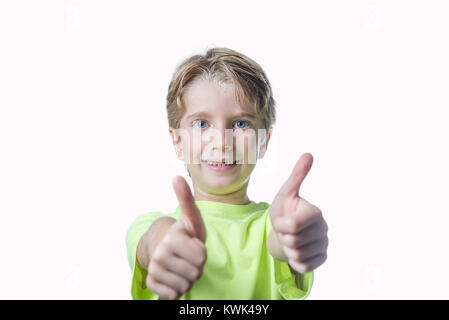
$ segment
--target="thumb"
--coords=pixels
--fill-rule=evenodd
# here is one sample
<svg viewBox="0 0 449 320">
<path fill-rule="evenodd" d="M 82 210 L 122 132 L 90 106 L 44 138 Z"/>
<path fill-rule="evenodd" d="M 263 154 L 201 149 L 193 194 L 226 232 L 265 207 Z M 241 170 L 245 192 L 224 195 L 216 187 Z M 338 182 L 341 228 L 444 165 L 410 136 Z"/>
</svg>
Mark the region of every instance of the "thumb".
<svg viewBox="0 0 449 320">
<path fill-rule="evenodd" d="M 299 190 L 302 183 L 305 178 L 310 170 L 313 162 L 313 156 L 309 153 L 304 153 L 297 162 L 290 176 L 281 188 L 278 194 L 283 197 L 295 197 L 299 196 Z"/>
<path fill-rule="evenodd" d="M 199 210 L 194 201 L 190 188 L 185 179 L 181 176 L 177 176 L 172 180 L 173 187 L 181 207 L 181 213 L 180 218 L 186 225 L 191 235 L 199 239 L 205 244 L 206 238 L 206 231 L 204 223 Z"/>
</svg>

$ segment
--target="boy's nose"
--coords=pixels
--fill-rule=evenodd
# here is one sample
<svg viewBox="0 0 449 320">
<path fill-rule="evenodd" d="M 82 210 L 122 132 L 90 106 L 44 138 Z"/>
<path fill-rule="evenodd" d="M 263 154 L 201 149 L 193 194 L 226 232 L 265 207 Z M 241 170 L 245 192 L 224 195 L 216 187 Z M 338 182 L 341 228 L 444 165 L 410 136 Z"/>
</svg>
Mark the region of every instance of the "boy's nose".
<svg viewBox="0 0 449 320">
<path fill-rule="evenodd" d="M 221 151 L 225 151 L 224 152 L 228 151 L 232 151 L 233 149 L 233 147 L 229 145 L 226 145 L 222 144 L 222 146 Z M 215 150 L 219 148 L 220 147 L 215 145 L 213 148 L 213 150 Z"/>
<path fill-rule="evenodd" d="M 227 129 L 226 126 L 215 131 L 214 135 L 217 135 L 214 137 L 213 146 L 213 150 L 220 149 L 222 150 L 220 151 L 229 151 L 233 150 L 233 141 L 234 139 L 233 134 L 233 130 Z"/>
</svg>

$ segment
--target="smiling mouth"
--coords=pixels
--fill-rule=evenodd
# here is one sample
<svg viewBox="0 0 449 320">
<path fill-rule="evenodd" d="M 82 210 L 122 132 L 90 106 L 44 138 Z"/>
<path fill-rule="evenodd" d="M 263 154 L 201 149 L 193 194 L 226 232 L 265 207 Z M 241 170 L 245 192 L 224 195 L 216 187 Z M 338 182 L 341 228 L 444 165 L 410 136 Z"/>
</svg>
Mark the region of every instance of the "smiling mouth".
<svg viewBox="0 0 449 320">
<path fill-rule="evenodd" d="M 241 162 L 235 161 L 231 163 L 216 162 L 208 161 L 204 161 L 203 159 L 202 163 L 207 165 L 214 166 L 218 167 L 231 166 L 238 164 Z"/>
</svg>

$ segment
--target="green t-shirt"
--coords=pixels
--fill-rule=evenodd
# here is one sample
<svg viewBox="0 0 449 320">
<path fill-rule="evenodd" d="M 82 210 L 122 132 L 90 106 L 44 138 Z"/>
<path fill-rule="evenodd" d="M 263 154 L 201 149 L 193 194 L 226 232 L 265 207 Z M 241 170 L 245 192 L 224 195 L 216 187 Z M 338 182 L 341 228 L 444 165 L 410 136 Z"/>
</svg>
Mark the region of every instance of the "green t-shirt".
<svg viewBox="0 0 449 320">
<path fill-rule="evenodd" d="M 266 245 L 267 238 L 271 228 L 271 222 L 269 212 L 269 204 L 265 202 L 256 203 L 252 202 L 246 205 L 237 205 L 205 200 L 199 200 L 195 202 L 201 213 L 207 232 L 206 246 L 207 252 L 207 259 L 201 277 L 192 287 L 190 291 L 181 296 L 179 300 L 220 300 L 224 299 L 233 300 L 251 300 L 304 299 L 309 295 L 313 282 L 313 272 L 303 274 L 293 275 L 287 262 L 281 262 L 271 256 L 268 251 Z M 161 299 L 158 295 L 149 290 L 145 283 L 147 272 L 137 261 L 136 251 L 139 240 L 155 220 L 161 217 L 179 218 L 181 210 L 179 204 L 174 213 L 167 214 L 160 212 L 146 213 L 136 218 L 127 232 L 126 241 L 129 262 L 132 272 L 131 295 L 133 299 L 146 300 L 152 300 Z"/>
</svg>

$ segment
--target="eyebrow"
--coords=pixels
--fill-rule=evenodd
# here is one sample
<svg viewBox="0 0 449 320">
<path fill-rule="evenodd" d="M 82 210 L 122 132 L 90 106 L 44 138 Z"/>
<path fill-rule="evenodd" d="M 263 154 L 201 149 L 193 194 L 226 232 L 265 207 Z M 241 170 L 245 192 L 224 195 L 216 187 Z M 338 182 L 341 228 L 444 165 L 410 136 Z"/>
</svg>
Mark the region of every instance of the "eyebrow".
<svg viewBox="0 0 449 320">
<path fill-rule="evenodd" d="M 197 112 L 187 116 L 186 119 L 189 119 L 195 117 L 210 117 L 210 114 L 207 112 Z M 241 113 L 235 115 L 235 117 L 245 117 L 256 120 L 257 118 L 258 117 L 254 114 L 245 112 L 241 112 Z"/>
</svg>

